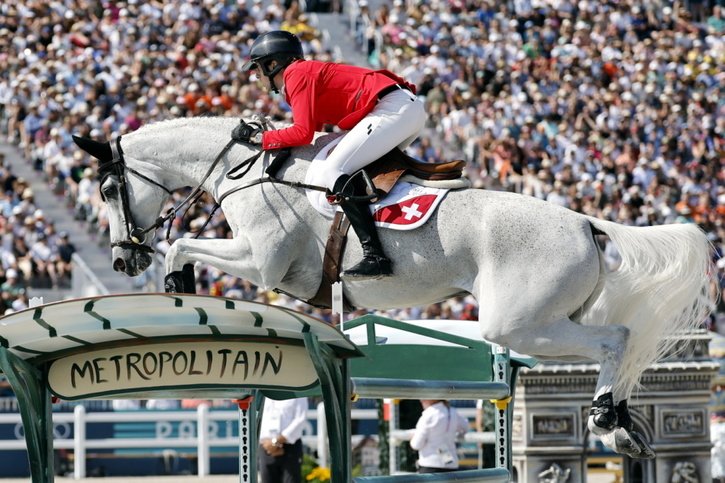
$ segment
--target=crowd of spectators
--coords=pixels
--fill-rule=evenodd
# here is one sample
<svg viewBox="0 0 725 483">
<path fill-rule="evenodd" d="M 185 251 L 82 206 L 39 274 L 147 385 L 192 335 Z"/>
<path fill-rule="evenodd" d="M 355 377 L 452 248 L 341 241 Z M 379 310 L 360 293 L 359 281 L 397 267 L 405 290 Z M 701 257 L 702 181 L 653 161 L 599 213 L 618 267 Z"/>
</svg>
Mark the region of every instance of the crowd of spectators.
<svg viewBox="0 0 725 483">
<path fill-rule="evenodd" d="M 33 1 L 0 5 L 0 135 L 3 141 L 15 145 L 32 168 L 47 181 L 49 190 L 66 202 L 77 220 L 87 223 L 90 230 L 108 236 L 108 221 L 98 193 L 97 162 L 74 147 L 72 134 L 103 140 L 135 130 L 147 123 L 168 118 L 205 115 L 246 116 L 259 112 L 281 120 L 286 113 L 240 69 L 253 39 L 262 31 L 283 28 L 299 34 L 309 55 L 332 61 L 322 46 L 320 35 L 296 3 L 255 0 L 236 2 L 195 1 L 107 2 L 89 0 Z M 0 225 L 2 232 L 0 283 L 4 305 L 0 305 L 0 314 L 27 307 L 26 289 L 68 286 L 70 267 L 68 234 L 58 234 L 35 204 L 27 181 L 14 175 L 10 164 L 1 162 Z M 255 299 L 265 299 L 249 283 L 202 270 L 201 291 Z M 174 236 L 184 236 L 211 207 L 210 203 L 194 209 L 188 218 L 175 220 Z M 226 236 L 227 225 L 221 215 L 211 227 L 216 236 Z"/>
<path fill-rule="evenodd" d="M 33 191 L 28 180 L 14 174 L 11 166 L 5 162 L 4 154 L 0 153 L 0 222 L 0 315 L 28 308 L 29 300 L 28 287 L 39 288 L 61 288 L 70 286 L 71 260 L 76 247 L 71 243 L 69 233 L 56 231 L 54 221 L 46 218 L 42 210 L 36 205 Z"/>
<path fill-rule="evenodd" d="M 722 101 L 725 21 L 721 8 L 708 2 L 656 0 L 643 4 L 630 0 L 596 2 L 588 0 L 437 1 L 397 0 L 370 11 L 366 0 L 350 3 L 355 32 L 372 65 L 399 72 L 416 84 L 429 112 L 429 129 L 411 149 L 415 156 L 432 162 L 460 156 L 468 161 L 467 174 L 476 187 L 520 192 L 599 217 L 636 225 L 694 221 L 704 228 L 720 253 L 725 235 L 725 169 L 722 165 L 724 119 Z M 104 141 L 159 119 L 204 115 L 245 116 L 258 112 L 277 120 L 289 120 L 289 107 L 266 93 L 240 69 L 253 39 L 261 32 L 282 27 L 298 34 L 310 59 L 336 60 L 297 2 L 249 0 L 234 2 L 203 0 L 144 1 L 32 0 L 0 7 L 0 131 L 47 180 L 50 189 L 67 199 L 76 217 L 107 233 L 107 220 L 98 192 L 95 161 L 72 146 L 72 133 Z M 4 251 L 18 255 L 21 237 L 28 253 L 44 232 L 53 253 L 56 236 L 18 180 L 5 184 L 3 223 L 14 228 L 3 240 Z M 208 267 L 197 267 L 200 292 L 284 304 L 303 310 L 306 306 Z M 476 303 L 470 298 L 457 298 L 440 304 L 388 313 L 399 318 L 439 317 L 476 318 Z M 173 222 L 170 239 L 185 235 L 202 225 L 212 205 L 209 199 Z M 229 228 L 219 213 L 205 230 L 205 236 L 226 237 Z M 26 282 L 35 271 L 2 259 L 4 272 L 14 269 Z M 50 268 L 47 278 L 56 285 L 60 269 L 53 275 Z M 718 264 L 720 280 L 725 280 L 725 263 Z M 616 265 L 616 252 L 608 251 L 608 261 Z M 328 321 L 327 311 L 312 311 Z M 35 222 L 29 233 L 24 221 Z"/>
<path fill-rule="evenodd" d="M 696 223 L 704 229 L 717 252 L 716 265 L 719 295 L 725 286 L 724 229 L 725 211 L 725 104 L 722 93 L 725 88 L 725 17 L 721 2 L 656 0 L 652 1 L 524 0 L 467 2 L 460 0 L 423 2 L 397 0 L 373 10 L 362 0 L 351 19 L 356 39 L 372 65 L 399 72 L 418 85 L 418 94 L 426 98 L 431 138 L 417 146 L 416 156 L 433 162 L 460 156 L 468 162 L 468 175 L 477 187 L 515 191 L 543 199 L 586 214 L 630 225 L 646 226 L 667 223 Z M 713 462 L 722 455 L 725 412 L 722 403 L 722 386 L 712 387 Z M 725 336 L 725 310 L 721 295 L 719 309 L 710 321 L 711 328 Z M 617 255 L 610 243 L 604 253 L 608 265 L 617 266 Z M 725 477 L 721 463 L 713 466 L 713 477 L 720 481 Z"/>
</svg>

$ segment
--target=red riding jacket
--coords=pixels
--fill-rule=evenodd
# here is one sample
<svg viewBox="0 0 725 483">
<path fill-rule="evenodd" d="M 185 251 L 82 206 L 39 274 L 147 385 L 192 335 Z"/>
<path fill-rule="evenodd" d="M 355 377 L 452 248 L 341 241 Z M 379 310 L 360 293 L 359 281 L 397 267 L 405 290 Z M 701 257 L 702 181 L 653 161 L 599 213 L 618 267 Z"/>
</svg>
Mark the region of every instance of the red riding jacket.
<svg viewBox="0 0 725 483">
<path fill-rule="evenodd" d="M 406 85 L 413 93 L 416 87 L 408 83 L 402 78 L 386 70 L 372 70 L 348 65 L 325 62 L 300 60 L 292 63 L 284 72 L 284 88 L 286 99 L 292 109 L 294 125 L 284 129 L 264 132 L 262 147 L 266 150 L 305 145 L 311 143 L 315 131 L 321 130 L 324 124 L 336 125 L 345 130 L 351 129 L 374 108 L 378 100 L 377 95 L 384 89 L 394 84 Z"/>
</svg>

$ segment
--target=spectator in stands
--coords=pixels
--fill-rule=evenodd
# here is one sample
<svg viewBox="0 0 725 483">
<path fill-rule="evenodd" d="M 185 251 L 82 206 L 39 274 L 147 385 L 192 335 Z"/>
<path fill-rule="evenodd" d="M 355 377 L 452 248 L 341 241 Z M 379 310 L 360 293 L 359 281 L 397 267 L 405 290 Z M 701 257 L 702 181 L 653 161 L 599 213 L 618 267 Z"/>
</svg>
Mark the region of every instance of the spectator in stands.
<svg viewBox="0 0 725 483">
<path fill-rule="evenodd" d="M 294 124 L 288 128 L 254 133 L 242 130 L 247 126 L 239 125 L 232 136 L 239 141 L 257 144 L 266 150 L 299 146 L 311 143 L 315 130 L 320 130 L 324 124 L 333 124 L 349 131 L 310 180 L 312 184 L 325 186 L 338 196 L 337 201 L 349 219 L 363 247 L 363 260 L 344 272 L 343 276 L 365 279 L 392 276 L 391 262 L 384 253 L 367 203 L 344 198 L 354 194 L 350 176 L 396 147 L 404 149 L 418 136 L 425 120 L 423 104 L 415 95 L 415 87 L 389 71 L 376 71 L 335 63 L 303 60 L 303 47 L 296 36 L 287 31 L 272 31 L 257 37 L 250 51 L 250 61 L 244 66 L 244 70 L 255 69 L 264 87 L 275 92 L 282 92 L 292 109 Z"/>
<path fill-rule="evenodd" d="M 75 215 L 74 213 L 75 219 L 87 221 L 93 212 L 92 200 L 99 188 L 98 184 L 93 178 L 93 169 L 87 166 L 83 171 L 82 177 L 77 184 L 77 190 L 75 200 Z"/>
<path fill-rule="evenodd" d="M 447 401 L 439 400 L 421 400 L 423 412 L 417 424 L 410 442 L 411 447 L 419 452 L 418 467 L 418 473 L 437 473 L 454 471 L 458 469 L 459 463 L 456 447 L 456 442 L 469 428 L 468 420 L 460 415 Z"/>
<path fill-rule="evenodd" d="M 26 292 L 26 284 L 21 280 L 19 276 L 19 272 L 15 269 L 10 268 L 5 272 L 5 276 L 6 280 L 0 285 L 0 289 L 2 292 L 6 292 L 12 296 L 17 296 Z"/>
<path fill-rule="evenodd" d="M 18 305 L 14 305 L 17 300 L 21 299 L 26 293 L 27 285 L 21 277 L 20 275 L 22 272 L 15 268 L 8 268 L 4 274 L 4 280 L 0 286 L 0 312 L 7 314 L 17 310 Z"/>
<path fill-rule="evenodd" d="M 301 437 L 306 418 L 306 412 L 308 408 L 307 398 L 302 398 L 277 401 L 266 397 L 259 430 L 260 446 L 258 452 L 258 468 L 261 478 L 261 483 L 300 483 L 302 478 L 301 470 L 303 450 Z"/>
<path fill-rule="evenodd" d="M 59 233 L 57 245 L 58 256 L 57 267 L 58 276 L 59 280 L 69 280 L 72 272 L 72 260 L 73 254 L 77 251 L 74 244 L 70 240 L 69 233 L 65 231 Z"/>
<path fill-rule="evenodd" d="M 49 287 L 58 288 L 58 281 L 56 268 L 56 264 L 58 257 L 57 250 L 54 250 L 49 246 L 47 234 L 43 231 L 37 234 L 35 242 L 31 245 L 29 253 L 32 263 L 33 276 L 31 280 L 34 286 L 47 288 Z"/>
</svg>

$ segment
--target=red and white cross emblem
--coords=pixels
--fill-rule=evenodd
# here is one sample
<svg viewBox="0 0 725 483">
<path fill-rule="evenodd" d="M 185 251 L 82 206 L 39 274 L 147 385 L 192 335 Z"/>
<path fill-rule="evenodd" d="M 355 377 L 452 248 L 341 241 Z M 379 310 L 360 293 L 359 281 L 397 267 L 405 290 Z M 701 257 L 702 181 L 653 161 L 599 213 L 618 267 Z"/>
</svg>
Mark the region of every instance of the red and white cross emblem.
<svg viewBox="0 0 725 483">
<path fill-rule="evenodd" d="M 420 218 L 424 213 L 418 210 L 420 205 L 418 203 L 414 203 L 410 206 L 401 206 L 401 210 L 404 214 L 404 218 L 409 221 L 415 218 Z"/>
<path fill-rule="evenodd" d="M 436 198 L 436 194 L 425 194 L 416 196 L 382 207 L 375 211 L 374 215 L 374 219 L 378 222 L 401 226 L 402 225 L 412 225 L 422 220 L 428 213 Z"/>
</svg>

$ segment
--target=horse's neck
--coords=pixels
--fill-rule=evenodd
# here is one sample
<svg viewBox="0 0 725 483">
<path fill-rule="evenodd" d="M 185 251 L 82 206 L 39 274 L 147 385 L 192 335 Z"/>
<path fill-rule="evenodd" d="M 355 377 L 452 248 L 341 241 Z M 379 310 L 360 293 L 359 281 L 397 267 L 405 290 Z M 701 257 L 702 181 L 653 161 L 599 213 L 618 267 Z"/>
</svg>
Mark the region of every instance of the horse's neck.
<svg viewBox="0 0 725 483">
<path fill-rule="evenodd" d="M 171 191 L 186 186 L 196 186 L 200 184 L 218 154 L 229 141 L 231 132 L 236 122 L 233 118 L 184 118 L 151 124 L 124 137 L 124 148 L 126 160 L 130 167 L 149 174 L 161 180 Z"/>
</svg>

